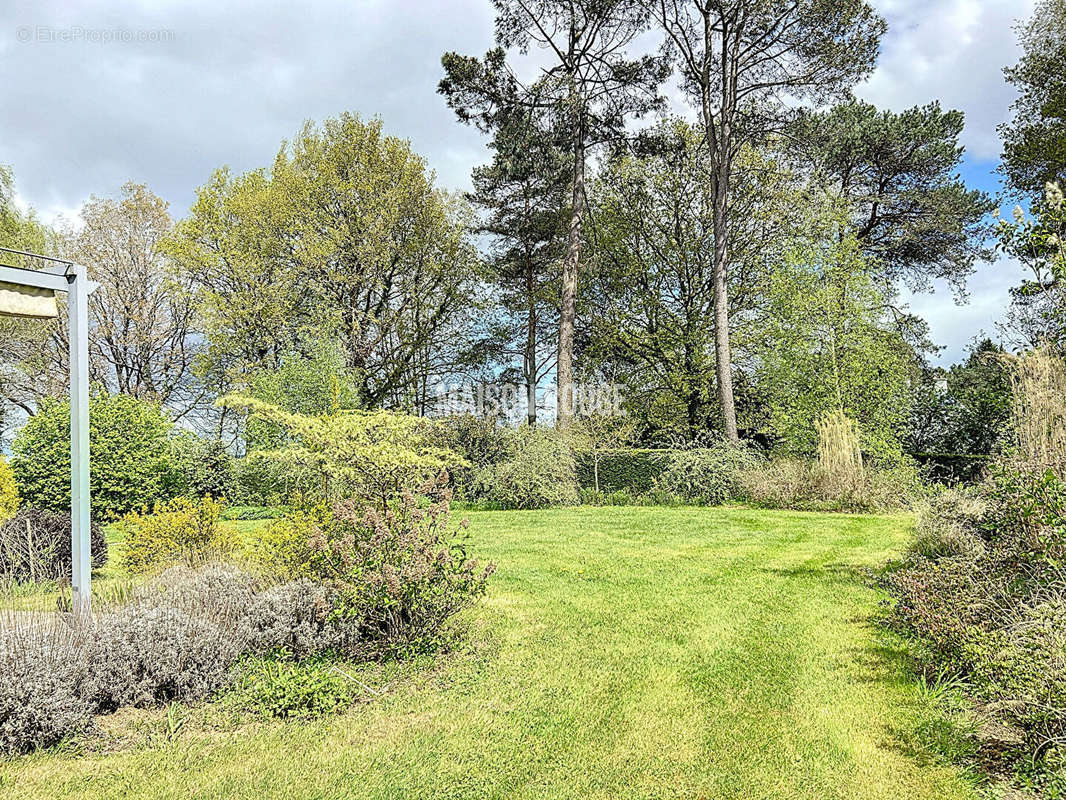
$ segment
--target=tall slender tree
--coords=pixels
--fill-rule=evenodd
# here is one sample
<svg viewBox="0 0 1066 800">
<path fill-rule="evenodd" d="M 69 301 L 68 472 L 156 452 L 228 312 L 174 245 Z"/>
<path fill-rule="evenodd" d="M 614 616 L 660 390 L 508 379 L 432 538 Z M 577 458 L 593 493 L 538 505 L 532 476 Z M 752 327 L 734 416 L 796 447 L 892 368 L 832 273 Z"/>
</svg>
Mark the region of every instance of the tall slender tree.
<svg viewBox="0 0 1066 800">
<path fill-rule="evenodd" d="M 488 262 L 491 281 L 499 291 L 506 316 L 502 333 L 502 357 L 507 360 L 516 348 L 521 357 L 521 380 L 526 389 L 527 423 L 535 427 L 538 413 L 537 385 L 554 366 L 556 356 L 547 354 L 544 343 L 552 326 L 557 326 L 557 274 L 555 268 L 566 248 L 566 200 L 568 176 L 564 155 L 544 132 L 537 129 L 533 115 L 519 106 L 499 119 L 492 145 L 494 155 L 492 163 L 473 170 L 474 191 L 469 199 L 482 213 L 478 231 L 492 237 Z"/>
<path fill-rule="evenodd" d="M 558 425 L 565 428 L 572 419 L 574 337 L 579 277 L 583 256 L 582 222 L 586 204 L 586 168 L 594 147 L 624 137 L 627 121 L 660 105 L 658 88 L 666 76 L 662 60 L 651 55 L 629 58 L 626 47 L 649 25 L 648 3 L 637 0 L 492 0 L 496 11 L 496 48 L 481 60 L 447 52 L 441 60 L 446 74 L 439 88 L 459 117 L 489 131 L 498 116 L 517 104 L 544 119 L 543 129 L 555 131 L 563 140 L 571 162 L 567 251 L 562 263 L 557 366 Z M 534 81 L 524 84 L 507 60 L 507 50 L 526 55 L 533 46 L 550 57 Z"/>
<path fill-rule="evenodd" d="M 738 440 L 729 327 L 728 275 L 730 266 L 731 186 L 733 163 L 741 147 L 756 142 L 785 123 L 796 100 L 818 105 L 843 96 L 848 88 L 873 70 L 885 24 L 865 0 L 658 0 L 655 13 L 666 38 L 665 49 L 677 65 L 683 85 L 700 114 L 712 167 L 711 182 L 714 253 L 716 382 L 726 438 Z"/>
</svg>

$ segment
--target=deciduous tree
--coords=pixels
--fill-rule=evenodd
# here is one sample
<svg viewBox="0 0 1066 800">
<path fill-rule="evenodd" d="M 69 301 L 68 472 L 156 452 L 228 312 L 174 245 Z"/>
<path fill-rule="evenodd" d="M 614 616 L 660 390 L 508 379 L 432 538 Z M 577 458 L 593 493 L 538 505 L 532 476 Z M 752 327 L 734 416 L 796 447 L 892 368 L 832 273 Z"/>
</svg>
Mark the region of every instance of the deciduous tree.
<svg viewBox="0 0 1066 800">
<path fill-rule="evenodd" d="M 708 154 L 713 166 L 710 179 L 714 241 L 715 303 L 715 350 L 718 398 L 727 439 L 738 440 L 733 384 L 728 299 L 730 266 L 731 188 L 734 161 L 742 146 L 760 141 L 767 133 L 781 127 L 790 114 L 789 100 L 819 105 L 842 96 L 849 87 L 872 71 L 885 25 L 866 0 L 660 0 L 656 5 L 658 22 L 666 36 L 666 48 L 680 71 L 682 84 L 699 113 Z"/>
</svg>

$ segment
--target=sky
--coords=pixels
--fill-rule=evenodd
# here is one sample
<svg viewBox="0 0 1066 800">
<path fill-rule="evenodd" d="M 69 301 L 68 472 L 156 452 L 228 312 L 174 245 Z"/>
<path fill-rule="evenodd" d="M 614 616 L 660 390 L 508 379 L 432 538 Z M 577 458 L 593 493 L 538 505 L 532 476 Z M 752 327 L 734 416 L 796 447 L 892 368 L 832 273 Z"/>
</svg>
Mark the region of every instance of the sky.
<svg viewBox="0 0 1066 800">
<path fill-rule="evenodd" d="M 269 165 L 283 140 L 293 136 L 307 119 L 318 120 L 347 111 L 382 118 L 387 132 L 410 140 L 448 189 L 468 189 L 471 168 L 487 159 L 482 135 L 457 121 L 436 91 L 443 51 L 480 55 L 492 45 L 492 9 L 489 0 L 316 0 L 268 2 L 5 0 L 0 15 L 0 162 L 14 168 L 20 203 L 36 208 L 44 220 L 73 216 L 90 194 L 114 196 L 125 181 L 143 182 L 169 202 L 175 217 L 185 216 L 197 189 L 220 165 L 241 171 Z M 1018 55 L 1012 24 L 1032 11 L 1033 0 L 871 0 L 889 24 L 877 70 L 855 93 L 880 107 L 897 111 L 934 100 L 966 112 L 964 178 L 970 187 L 996 192 L 999 143 L 995 127 L 1007 117 L 1014 94 L 1001 73 Z M 991 333 L 1022 273 L 1018 264 L 1002 261 L 978 266 L 963 304 L 944 286 L 906 298 L 912 310 L 927 318 L 943 364 L 959 360 L 975 335 Z"/>
</svg>

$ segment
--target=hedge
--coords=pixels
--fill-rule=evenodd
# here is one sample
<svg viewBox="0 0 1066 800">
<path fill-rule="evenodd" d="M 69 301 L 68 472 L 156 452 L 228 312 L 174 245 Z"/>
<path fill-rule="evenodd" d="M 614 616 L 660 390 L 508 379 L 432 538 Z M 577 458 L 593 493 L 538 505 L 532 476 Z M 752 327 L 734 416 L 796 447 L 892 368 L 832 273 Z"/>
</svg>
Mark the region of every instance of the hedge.
<svg viewBox="0 0 1066 800">
<path fill-rule="evenodd" d="M 668 467 L 672 451 L 668 449 L 619 449 L 600 452 L 598 469 L 599 477 L 599 488 L 605 492 L 624 490 L 640 493 L 651 491 L 655 481 Z M 595 470 L 592 452 L 583 451 L 576 454 L 578 484 L 584 489 L 595 488 Z"/>
<path fill-rule="evenodd" d="M 981 478 L 992 456 L 985 455 L 942 453 L 916 453 L 911 455 L 922 467 L 929 479 L 938 482 L 950 484 L 963 483 L 975 483 Z"/>
</svg>

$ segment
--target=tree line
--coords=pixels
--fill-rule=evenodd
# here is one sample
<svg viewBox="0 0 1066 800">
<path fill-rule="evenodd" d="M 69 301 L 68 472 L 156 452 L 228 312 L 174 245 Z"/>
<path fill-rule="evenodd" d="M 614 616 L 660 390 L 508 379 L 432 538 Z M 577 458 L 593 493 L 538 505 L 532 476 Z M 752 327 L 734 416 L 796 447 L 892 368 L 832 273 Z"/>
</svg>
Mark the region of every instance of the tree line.
<svg viewBox="0 0 1066 800">
<path fill-rule="evenodd" d="M 397 408 L 432 414 L 435 386 L 446 381 L 511 380 L 527 387 L 527 423 L 544 422 L 536 390 L 555 382 L 560 426 L 570 425 L 575 382 L 596 379 L 625 384 L 629 420 L 644 442 L 692 441 L 707 436 L 763 438 L 796 451 L 810 448 L 816 418 L 835 408 L 857 419 L 872 450 L 895 452 L 914 428 L 915 388 L 934 379 L 923 363 L 932 349 L 925 324 L 900 305 L 898 287 L 928 288 L 936 278 L 961 289 L 977 264 L 993 255 L 995 198 L 968 188 L 959 176 L 963 115 L 934 101 L 898 113 L 877 108 L 850 93 L 874 69 L 885 23 L 863 0 L 496 0 L 495 46 L 482 57 L 445 53 L 439 91 L 460 120 L 485 132 L 492 160 L 473 171 L 471 192 L 456 195 L 438 186 L 427 162 L 376 120 L 349 114 L 306 126 L 280 148 L 272 164 L 240 175 L 221 168 L 199 189 L 190 213 L 176 222 L 165 202 L 144 185 L 127 184 L 116 197 L 90 197 L 76 226 L 48 225 L 14 205 L 11 171 L 0 172 L 0 238 L 12 247 L 69 256 L 89 264 L 102 288 L 92 297 L 92 379 L 109 390 L 151 399 L 221 440 L 244 440 L 243 422 L 212 401 L 235 390 L 250 391 L 306 414 L 341 408 Z M 1036 198 L 1029 226 L 1055 226 L 1043 190 L 1064 171 L 1055 84 L 1066 49 L 1061 37 L 1062 2 L 1047 0 L 1020 34 L 1024 58 L 1006 74 L 1022 90 L 1013 122 L 1004 127 L 1004 174 L 1019 199 Z M 6 431 L 64 385 L 64 324 L 4 320 L 0 383 Z M 1027 259 L 1035 278 L 1016 291 L 1013 332 L 1029 341 L 1061 332 L 1061 282 L 1050 250 L 1035 251 L 1020 222 L 999 224 L 1000 246 Z"/>
</svg>

